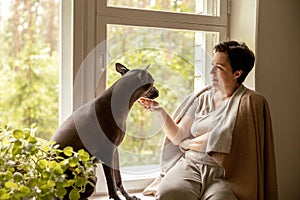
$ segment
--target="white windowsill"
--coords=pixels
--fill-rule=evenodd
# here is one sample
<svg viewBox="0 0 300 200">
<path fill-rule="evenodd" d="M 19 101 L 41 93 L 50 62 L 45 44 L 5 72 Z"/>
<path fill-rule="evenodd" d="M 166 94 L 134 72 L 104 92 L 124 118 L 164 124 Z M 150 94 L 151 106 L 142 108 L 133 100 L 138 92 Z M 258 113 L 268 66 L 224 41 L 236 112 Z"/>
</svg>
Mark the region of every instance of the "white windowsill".
<svg viewBox="0 0 300 200">
<path fill-rule="evenodd" d="M 153 196 L 145 196 L 141 193 L 131 193 L 129 194 L 134 195 L 139 198 L 143 200 L 155 200 L 155 197 Z M 106 195 L 95 195 L 91 197 L 90 196 L 89 200 L 108 200 L 108 196 Z M 125 200 L 125 198 L 121 195 L 119 195 L 122 200 L 124 199 Z"/>
<path fill-rule="evenodd" d="M 121 176 L 123 185 L 126 190 L 126 191 L 139 197 L 142 199 L 156 199 L 152 196 L 143 196 L 142 191 L 159 175 L 160 171 L 160 169 L 158 165 L 147 165 L 143 166 L 133 166 L 129 167 L 121 168 Z M 96 171 L 97 178 L 98 178 L 96 186 L 96 190 L 94 196 L 89 199 L 94 199 L 98 200 L 103 199 L 108 199 L 107 193 L 107 186 L 106 181 L 103 170 L 101 164 L 96 164 L 98 165 Z"/>
</svg>

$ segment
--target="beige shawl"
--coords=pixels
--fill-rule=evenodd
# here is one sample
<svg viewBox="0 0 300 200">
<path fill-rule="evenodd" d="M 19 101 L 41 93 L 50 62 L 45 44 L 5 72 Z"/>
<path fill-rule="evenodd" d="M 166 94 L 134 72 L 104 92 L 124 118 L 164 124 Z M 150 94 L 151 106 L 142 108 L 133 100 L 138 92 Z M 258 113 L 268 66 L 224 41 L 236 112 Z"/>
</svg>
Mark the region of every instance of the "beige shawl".
<svg viewBox="0 0 300 200">
<path fill-rule="evenodd" d="M 209 153 L 213 158 L 225 171 L 225 179 L 239 200 L 278 200 L 277 183 L 273 137 L 271 119 L 267 101 L 264 97 L 252 90 L 246 89 L 238 103 L 238 109 L 232 134 L 231 148 L 229 153 L 222 153 L 211 151 Z M 155 195 L 164 173 L 175 164 L 177 160 L 181 157 L 182 153 L 177 146 L 172 145 L 168 140 L 165 140 L 162 151 L 161 159 L 162 169 L 162 174 L 153 181 L 143 192 L 144 195 Z M 174 120 L 178 123 L 184 114 L 191 102 L 198 96 L 211 88 L 207 87 L 198 93 L 190 95 L 187 99 L 185 99 L 174 113 Z"/>
</svg>

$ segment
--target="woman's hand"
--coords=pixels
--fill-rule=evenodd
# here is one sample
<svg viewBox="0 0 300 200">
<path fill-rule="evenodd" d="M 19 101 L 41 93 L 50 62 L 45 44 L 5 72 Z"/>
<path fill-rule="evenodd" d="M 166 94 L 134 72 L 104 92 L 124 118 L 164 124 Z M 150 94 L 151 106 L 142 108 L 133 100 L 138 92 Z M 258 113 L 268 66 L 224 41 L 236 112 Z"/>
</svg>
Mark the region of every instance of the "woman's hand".
<svg viewBox="0 0 300 200">
<path fill-rule="evenodd" d="M 141 97 L 141 99 L 140 97 L 138 101 L 137 101 L 139 105 L 140 105 L 146 109 L 150 111 L 154 111 L 158 110 L 162 108 L 158 102 L 152 99 L 144 98 L 146 97 Z"/>
<path fill-rule="evenodd" d="M 190 139 L 186 139 L 182 141 L 181 141 L 179 145 L 179 147 L 182 151 L 186 151 L 190 149 L 190 147 L 192 140 Z"/>
<path fill-rule="evenodd" d="M 158 114 L 161 119 L 158 121 L 162 123 L 161 124 L 164 132 L 168 138 L 175 145 L 179 145 L 180 141 L 181 141 L 185 138 L 187 138 L 187 133 L 189 136 L 189 131 L 185 131 L 190 129 L 181 128 L 179 131 L 179 128 L 177 124 L 170 116 L 160 104 L 156 101 L 152 99 L 142 97 L 137 101 L 139 105 L 150 111 L 156 111 L 155 115 L 156 114 Z M 192 121 L 188 120 L 189 121 L 185 123 L 192 123 Z M 184 123 L 182 122 L 187 120 L 183 120 L 182 119 L 181 123 Z M 188 117 L 185 119 L 189 119 Z M 185 127 L 184 125 L 181 127 Z"/>
<path fill-rule="evenodd" d="M 206 133 L 202 135 L 196 137 L 190 140 L 188 147 L 191 150 L 195 151 L 204 152 L 206 149 L 208 139 L 210 132 Z"/>
<path fill-rule="evenodd" d="M 183 140 L 179 143 L 179 147 L 183 152 L 189 150 L 197 151 L 202 152 L 204 152 L 206 148 L 208 137 L 208 133 L 201 135 L 191 139 L 188 138 Z"/>
</svg>

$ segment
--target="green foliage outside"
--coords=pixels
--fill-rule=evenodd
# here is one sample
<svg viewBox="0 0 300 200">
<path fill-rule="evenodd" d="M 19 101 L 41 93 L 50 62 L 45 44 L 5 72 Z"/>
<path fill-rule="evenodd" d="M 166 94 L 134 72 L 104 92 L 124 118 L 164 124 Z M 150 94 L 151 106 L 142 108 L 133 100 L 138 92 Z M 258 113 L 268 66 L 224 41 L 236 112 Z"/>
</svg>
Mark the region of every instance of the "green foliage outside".
<svg viewBox="0 0 300 200">
<path fill-rule="evenodd" d="M 4 9 L 9 12 L 7 16 L 4 11 L 0 15 L 0 54 L 1 58 L 0 63 L 0 108 L 1 112 L 0 119 L 0 125 L 8 124 L 17 127 L 28 127 L 33 123 L 37 123 L 41 129 L 37 136 L 45 139 L 49 139 L 57 127 L 58 123 L 58 32 L 59 28 L 58 1 L 52 0 L 25 0 L 23 1 L 12 1 L 14 2 Z M 9 1 L 0 1 L 0 8 L 3 8 Z"/>
<path fill-rule="evenodd" d="M 76 152 L 73 151 L 72 147 L 67 147 L 62 150 L 57 149 L 57 145 L 36 137 L 37 127 L 34 125 L 29 128 L 19 129 L 15 129 L 5 126 L 0 128 L 0 199 L 3 200 L 7 199 L 12 200 L 16 200 L 35 197 L 36 200 L 52 200 L 53 196 L 62 199 L 67 193 L 66 187 L 71 189 L 68 199 L 73 200 L 79 199 L 81 192 L 84 192 L 87 184 L 95 185 L 89 180 L 95 180 L 93 156 L 91 158 L 88 153 L 83 150 Z M 65 174 L 67 170 L 71 170 L 74 177 L 69 177 Z"/>
<path fill-rule="evenodd" d="M 108 38 L 108 49 L 111 60 L 108 69 L 108 87 L 121 76 L 115 71 L 114 62 L 120 62 L 130 69 L 135 68 L 143 68 L 150 64 L 149 72 L 152 74 L 155 80 L 155 87 L 157 87 L 161 95 L 156 100 L 171 114 L 183 98 L 193 91 L 194 77 L 194 67 L 192 63 L 194 59 L 194 32 L 174 30 L 124 26 L 110 25 L 107 32 L 113 37 Z M 143 109 L 135 103 L 131 111 L 127 121 L 127 132 L 124 140 L 119 149 L 121 166 L 141 165 L 150 164 L 158 164 L 161 146 L 164 136 L 163 132 L 159 130 L 159 127 L 154 127 L 150 124 L 159 124 L 157 120 L 160 120 L 158 116 Z"/>
</svg>

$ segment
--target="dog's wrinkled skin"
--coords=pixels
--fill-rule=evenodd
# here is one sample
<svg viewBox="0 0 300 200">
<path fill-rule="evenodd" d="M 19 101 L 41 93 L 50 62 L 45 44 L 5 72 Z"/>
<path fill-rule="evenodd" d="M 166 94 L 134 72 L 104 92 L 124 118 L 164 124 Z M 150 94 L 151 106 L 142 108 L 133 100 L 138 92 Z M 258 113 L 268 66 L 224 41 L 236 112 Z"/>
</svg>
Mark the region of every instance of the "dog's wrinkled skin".
<svg viewBox="0 0 300 200">
<path fill-rule="evenodd" d="M 95 114 L 97 122 L 100 126 L 103 133 L 108 140 L 96 146 L 98 150 L 105 152 L 105 157 L 112 160 L 111 164 L 102 163 L 108 187 L 109 198 L 116 200 L 121 200 L 117 193 L 118 189 L 127 200 L 135 200 L 139 198 L 128 194 L 123 187 L 119 169 L 119 158 L 117 146 L 119 146 L 123 139 L 125 134 L 126 124 L 126 120 L 130 109 L 136 100 L 137 100 L 141 97 L 145 97 L 153 99 L 158 97 L 158 90 L 153 85 L 154 80 L 151 75 L 147 72 L 147 69 L 136 69 L 130 70 L 121 64 L 116 62 L 116 71 L 120 73 L 123 76 L 117 81 L 100 96 L 93 100 Z M 77 120 L 74 114 L 76 110 L 58 129 L 52 138 L 52 140 L 57 142 L 62 150 L 65 146 L 72 146 L 76 152 L 80 149 L 84 149 L 92 154 L 89 150 L 89 144 L 84 143 L 80 135 L 82 131 L 78 131 L 75 121 L 78 120 L 80 123 L 89 120 L 82 116 Z M 81 199 L 86 198 L 92 194 L 94 190 L 94 188 L 90 186 L 82 196 Z M 85 110 L 86 108 L 84 105 L 78 109 L 81 113 L 90 112 Z M 86 132 L 85 133 L 88 137 L 90 133 Z M 96 158 L 102 161 L 97 155 Z"/>
</svg>

